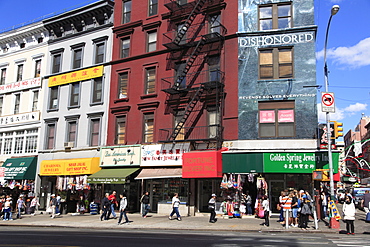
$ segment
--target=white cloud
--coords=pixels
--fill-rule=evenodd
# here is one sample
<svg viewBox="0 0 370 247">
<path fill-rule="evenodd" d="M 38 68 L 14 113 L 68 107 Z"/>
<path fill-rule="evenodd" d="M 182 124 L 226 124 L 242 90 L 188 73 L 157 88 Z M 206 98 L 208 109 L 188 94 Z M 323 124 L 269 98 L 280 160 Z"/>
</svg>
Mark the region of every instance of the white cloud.
<svg viewBox="0 0 370 247">
<path fill-rule="evenodd" d="M 367 107 L 367 104 L 357 103 L 348 106 L 342 109 L 336 107 L 335 109 L 335 113 L 330 113 L 330 120 L 333 121 L 337 121 L 342 120 L 347 117 L 351 116 L 360 111 L 365 111 Z M 317 108 L 318 106 L 318 122 L 321 123 L 326 122 L 326 113 L 322 112 L 321 107 L 321 103 L 318 103 Z"/>
<path fill-rule="evenodd" d="M 362 40 L 357 44 L 353 46 L 347 47 L 331 48 L 327 50 L 327 59 L 330 59 L 334 61 L 334 63 L 355 68 L 366 66 L 370 65 L 370 37 L 369 37 Z M 322 50 L 316 53 L 317 59 L 321 59 L 324 55 L 324 51 Z"/>
<path fill-rule="evenodd" d="M 343 1 L 344 0 L 330 0 L 331 3 L 339 3 Z"/>
</svg>

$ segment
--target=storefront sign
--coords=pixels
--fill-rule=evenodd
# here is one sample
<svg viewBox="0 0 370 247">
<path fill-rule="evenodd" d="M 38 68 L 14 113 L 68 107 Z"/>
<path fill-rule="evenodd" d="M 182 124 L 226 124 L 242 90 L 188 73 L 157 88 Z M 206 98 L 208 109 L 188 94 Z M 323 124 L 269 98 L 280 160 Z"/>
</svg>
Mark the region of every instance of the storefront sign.
<svg viewBox="0 0 370 247">
<path fill-rule="evenodd" d="M 274 110 L 270 110 L 264 111 L 264 110 L 262 111 L 261 109 L 260 114 L 260 121 L 258 122 L 263 123 L 275 123 L 275 112 Z"/>
<path fill-rule="evenodd" d="M 103 67 L 105 66 L 99 66 L 91 68 L 90 68 L 72 72 L 59 75 L 50 77 L 49 79 L 48 86 L 49 87 L 57 86 L 79 81 L 82 81 L 94 78 L 101 77 L 103 74 Z"/>
<path fill-rule="evenodd" d="M 142 145 L 142 149 L 141 158 L 141 162 L 140 167 L 148 166 L 181 166 L 183 161 L 182 158 L 183 154 L 190 151 L 190 143 L 178 143 L 174 145 L 172 143 L 170 144 Z"/>
<path fill-rule="evenodd" d="M 25 113 L 8 116 L 6 116 L 0 117 L 0 125 L 16 124 L 20 123 L 24 123 L 28 122 L 37 121 L 40 119 L 40 112 L 31 112 L 29 113 Z"/>
<path fill-rule="evenodd" d="M 23 157 L 19 158 L 10 158 L 5 161 L 3 165 L 4 171 L 4 178 L 9 180 L 14 179 L 14 180 L 31 179 L 35 179 L 37 162 L 37 158 L 35 157 Z"/>
<path fill-rule="evenodd" d="M 11 92 L 25 90 L 37 87 L 41 87 L 41 78 L 39 77 L 40 78 L 35 78 L 7 84 L 3 85 L 0 85 L 0 94 L 10 93 Z"/>
<path fill-rule="evenodd" d="M 75 175 L 79 175 L 92 174 L 100 170 L 99 163 L 99 158 L 95 157 L 95 158 L 70 159 L 60 160 L 45 160 L 41 162 L 40 169 L 40 176 L 51 176 L 68 175 L 66 176 Z"/>
<path fill-rule="evenodd" d="M 279 110 L 278 113 L 278 122 L 294 122 L 294 110 Z"/>
<path fill-rule="evenodd" d="M 183 157 L 182 176 L 184 178 L 211 178 L 222 177 L 222 156 L 221 152 L 228 149 L 223 149 L 218 151 L 203 151 L 183 153 Z"/>
<path fill-rule="evenodd" d="M 101 184 L 124 184 L 125 182 L 125 178 L 122 178 L 118 177 L 116 178 L 91 178 L 87 181 L 90 183 Z"/>
<path fill-rule="evenodd" d="M 141 150 L 141 145 L 133 145 L 129 146 L 110 147 L 102 148 L 101 151 L 101 162 L 100 166 L 102 167 L 115 166 L 113 167 L 126 166 L 139 166 L 140 164 Z"/>
<path fill-rule="evenodd" d="M 250 99 L 274 99 L 287 98 L 291 98 L 308 97 L 316 97 L 316 94 L 311 94 L 303 93 L 305 94 L 299 93 L 301 94 L 279 94 L 261 95 L 243 96 L 239 96 L 240 101 L 241 100 Z"/>
<path fill-rule="evenodd" d="M 273 173 L 312 173 L 316 169 L 328 169 L 328 157 L 326 152 L 320 152 L 318 153 L 263 153 L 264 172 Z M 333 162 L 334 170 L 337 171 L 338 169 L 338 159 L 339 155 L 337 153 L 333 153 Z"/>
<path fill-rule="evenodd" d="M 294 44 L 303 43 L 314 42 L 314 33 L 312 32 L 305 32 L 307 33 L 291 34 L 284 34 L 276 35 L 264 36 L 242 37 L 239 38 L 239 46 L 242 47 L 256 47 L 270 45 L 275 45 L 273 46 L 279 45 Z"/>
</svg>

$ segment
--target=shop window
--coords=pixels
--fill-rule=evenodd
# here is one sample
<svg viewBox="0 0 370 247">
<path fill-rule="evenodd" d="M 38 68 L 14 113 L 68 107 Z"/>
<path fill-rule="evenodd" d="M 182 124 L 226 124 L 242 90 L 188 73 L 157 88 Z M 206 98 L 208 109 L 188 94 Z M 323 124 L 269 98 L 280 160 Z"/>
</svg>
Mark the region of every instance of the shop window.
<svg viewBox="0 0 370 247">
<path fill-rule="evenodd" d="M 154 113 L 146 113 L 148 114 L 144 114 L 143 119 L 144 117 L 143 135 L 143 139 L 144 143 L 152 143 L 154 140 Z"/>
<path fill-rule="evenodd" d="M 259 79 L 276 79 L 293 78 L 293 52 L 292 48 L 274 48 L 270 49 L 259 49 Z"/>
<path fill-rule="evenodd" d="M 4 68 L 2 69 L 1 70 L 0 85 L 4 85 L 6 80 L 6 70 L 8 69 Z"/>
<path fill-rule="evenodd" d="M 54 149 L 55 145 L 56 123 L 52 122 L 54 123 L 46 123 L 46 143 L 45 148 L 48 149 Z"/>
<path fill-rule="evenodd" d="M 123 1 L 122 20 L 122 24 L 123 24 L 127 23 L 131 21 L 131 0 L 125 0 Z"/>
<path fill-rule="evenodd" d="M 70 100 L 69 105 L 70 107 L 74 107 L 79 106 L 80 94 L 80 82 L 76 82 L 71 84 L 70 85 Z"/>
<path fill-rule="evenodd" d="M 292 26 L 292 8 L 290 3 L 278 3 L 280 4 L 275 4 L 263 5 L 259 7 L 259 30 L 267 30 L 278 29 L 291 28 Z"/>
<path fill-rule="evenodd" d="M 102 83 L 103 77 L 93 78 L 92 91 L 92 103 L 101 103 L 103 100 L 103 81 Z"/>
<path fill-rule="evenodd" d="M 151 94 L 155 93 L 155 89 L 156 75 L 156 69 L 155 67 L 145 68 L 145 89 L 144 94 Z"/>
<path fill-rule="evenodd" d="M 123 39 L 122 38 L 121 45 L 121 58 L 129 57 L 130 55 L 130 37 L 128 37 Z"/>
<path fill-rule="evenodd" d="M 22 81 L 23 75 L 23 70 L 24 66 L 23 64 L 19 64 L 17 67 L 17 74 L 16 81 Z"/>
<path fill-rule="evenodd" d="M 259 102 L 258 106 L 259 108 L 259 137 L 263 138 L 272 137 L 295 137 L 295 101 L 270 101 L 268 102 Z"/>
<path fill-rule="evenodd" d="M 152 31 L 147 33 L 147 52 L 151 52 L 156 50 L 157 40 L 157 31 Z"/>
<path fill-rule="evenodd" d="M 126 116 L 117 116 L 116 119 L 116 133 L 115 144 L 125 144 L 126 132 Z"/>
<path fill-rule="evenodd" d="M 47 110 L 56 110 L 58 109 L 58 105 L 59 101 L 58 103 L 59 87 L 57 86 L 55 87 L 50 88 L 49 101 L 49 105 L 48 103 L 49 109 Z"/>
<path fill-rule="evenodd" d="M 150 16 L 157 15 L 158 11 L 158 0 L 149 0 L 149 11 L 148 15 Z"/>
<path fill-rule="evenodd" d="M 118 98 L 120 99 L 127 98 L 128 96 L 128 72 L 122 72 L 124 73 L 120 73 L 118 78 L 119 78 L 118 86 L 119 86 L 118 94 Z"/>
<path fill-rule="evenodd" d="M 37 78 L 41 76 L 41 59 L 35 61 L 35 66 L 34 77 Z"/>
</svg>

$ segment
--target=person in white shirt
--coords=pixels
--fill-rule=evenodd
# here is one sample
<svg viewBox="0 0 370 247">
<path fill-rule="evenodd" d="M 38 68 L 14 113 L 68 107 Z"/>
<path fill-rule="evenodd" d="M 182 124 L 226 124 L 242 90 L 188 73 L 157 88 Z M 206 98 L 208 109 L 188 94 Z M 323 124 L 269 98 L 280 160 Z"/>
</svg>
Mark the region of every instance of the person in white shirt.
<svg viewBox="0 0 370 247">
<path fill-rule="evenodd" d="M 264 225 L 268 227 L 269 227 L 269 222 L 270 208 L 269 201 L 267 196 L 263 196 L 262 206 L 264 210 L 264 216 L 265 222 L 260 225 Z"/>
<path fill-rule="evenodd" d="M 173 198 L 172 199 L 172 212 L 170 214 L 169 219 L 172 220 L 172 216 L 176 213 L 177 219 L 179 221 L 181 221 L 181 216 L 179 212 L 179 209 L 180 201 L 178 197 L 178 193 L 175 193 Z"/>
<path fill-rule="evenodd" d="M 127 207 L 128 203 L 127 200 L 126 195 L 122 194 L 120 194 L 120 199 L 121 197 L 120 204 L 120 209 L 119 207 L 120 214 L 118 222 L 118 225 L 120 225 L 123 217 L 124 216 L 125 220 L 126 221 L 122 223 L 124 224 L 128 224 L 129 223 L 129 219 L 128 219 L 126 211 L 127 211 Z"/>
</svg>

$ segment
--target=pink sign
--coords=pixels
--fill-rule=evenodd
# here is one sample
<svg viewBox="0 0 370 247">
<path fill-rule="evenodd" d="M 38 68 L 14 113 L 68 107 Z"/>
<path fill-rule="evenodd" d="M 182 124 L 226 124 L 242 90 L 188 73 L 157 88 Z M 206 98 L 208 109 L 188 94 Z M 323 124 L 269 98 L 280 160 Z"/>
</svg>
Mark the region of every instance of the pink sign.
<svg viewBox="0 0 370 247">
<path fill-rule="evenodd" d="M 278 113 L 278 122 L 294 122 L 294 110 L 279 110 Z"/>
<path fill-rule="evenodd" d="M 264 111 L 260 111 L 259 122 L 262 123 L 274 123 L 275 121 L 275 111 L 273 110 L 268 110 Z"/>
<path fill-rule="evenodd" d="M 0 177 L 4 177 L 5 171 L 5 167 L 0 167 Z"/>
</svg>

